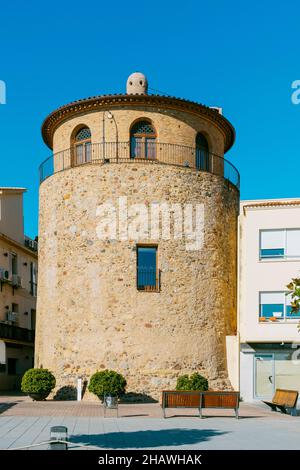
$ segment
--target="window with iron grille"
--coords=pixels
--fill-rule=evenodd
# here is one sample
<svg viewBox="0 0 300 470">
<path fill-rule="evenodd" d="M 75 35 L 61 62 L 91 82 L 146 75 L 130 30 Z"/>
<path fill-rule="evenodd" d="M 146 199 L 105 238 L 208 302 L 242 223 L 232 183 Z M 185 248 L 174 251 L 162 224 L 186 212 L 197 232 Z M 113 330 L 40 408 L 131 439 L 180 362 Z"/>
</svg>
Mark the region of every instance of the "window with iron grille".
<svg viewBox="0 0 300 470">
<path fill-rule="evenodd" d="M 83 127 L 76 133 L 74 141 L 73 164 L 78 165 L 92 161 L 91 160 L 91 130 L 87 127 Z"/>
<path fill-rule="evenodd" d="M 81 129 L 77 132 L 75 139 L 76 142 L 86 140 L 91 139 L 91 132 L 89 128 L 87 127 L 85 127 Z"/>
<path fill-rule="evenodd" d="M 137 286 L 138 290 L 153 291 L 158 291 L 158 280 L 157 257 L 157 246 L 145 246 L 137 246 Z"/>
<path fill-rule="evenodd" d="M 211 164 L 210 159 L 209 146 L 206 138 L 203 134 L 199 132 L 196 136 L 196 168 L 200 170 L 207 171 L 211 171 Z"/>
<path fill-rule="evenodd" d="M 156 159 L 156 133 L 154 128 L 150 122 L 146 121 L 139 121 L 131 128 L 130 137 L 130 158 Z"/>
</svg>

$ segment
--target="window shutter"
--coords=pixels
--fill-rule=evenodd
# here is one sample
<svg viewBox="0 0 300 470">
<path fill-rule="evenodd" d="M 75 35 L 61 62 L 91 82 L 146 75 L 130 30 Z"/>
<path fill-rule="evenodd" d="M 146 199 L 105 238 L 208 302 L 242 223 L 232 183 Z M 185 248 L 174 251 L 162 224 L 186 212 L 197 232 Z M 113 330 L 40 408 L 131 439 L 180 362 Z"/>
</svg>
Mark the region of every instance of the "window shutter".
<svg viewBox="0 0 300 470">
<path fill-rule="evenodd" d="M 284 248 L 285 246 L 285 231 L 283 230 L 266 230 L 261 232 L 261 249 L 269 249 Z"/>
<path fill-rule="evenodd" d="M 287 250 L 286 255 L 289 257 L 299 257 L 300 255 L 300 230 L 298 229 L 293 229 L 291 230 L 287 230 Z"/>
</svg>

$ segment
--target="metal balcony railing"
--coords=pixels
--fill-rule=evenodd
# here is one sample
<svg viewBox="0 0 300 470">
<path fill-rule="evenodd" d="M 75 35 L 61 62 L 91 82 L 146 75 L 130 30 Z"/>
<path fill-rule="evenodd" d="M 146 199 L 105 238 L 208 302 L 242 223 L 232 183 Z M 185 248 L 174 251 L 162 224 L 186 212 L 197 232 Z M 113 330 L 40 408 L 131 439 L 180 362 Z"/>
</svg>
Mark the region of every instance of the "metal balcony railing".
<svg viewBox="0 0 300 470">
<path fill-rule="evenodd" d="M 35 331 L 24 328 L 18 327 L 16 326 L 3 323 L 0 322 L 0 339 L 7 339 L 29 343 L 34 343 L 35 333 Z"/>
<path fill-rule="evenodd" d="M 38 251 L 38 242 L 35 240 L 34 240 L 27 236 L 25 236 L 24 242 L 25 246 L 33 251 Z"/>
<path fill-rule="evenodd" d="M 111 142 L 90 144 L 79 150 L 74 146 L 68 149 L 52 155 L 43 162 L 39 167 L 40 183 L 57 172 L 86 164 L 135 163 L 163 164 L 172 165 L 189 168 L 200 171 L 208 172 L 222 177 L 239 189 L 240 183 L 240 178 L 238 170 L 227 160 L 200 147 L 191 147 L 183 145 L 172 144 L 146 140 L 145 142 Z"/>
<path fill-rule="evenodd" d="M 160 289 L 160 271 L 157 271 L 156 268 L 140 266 L 138 266 L 137 269 L 137 289 L 139 290 L 154 291 L 159 291 Z"/>
</svg>

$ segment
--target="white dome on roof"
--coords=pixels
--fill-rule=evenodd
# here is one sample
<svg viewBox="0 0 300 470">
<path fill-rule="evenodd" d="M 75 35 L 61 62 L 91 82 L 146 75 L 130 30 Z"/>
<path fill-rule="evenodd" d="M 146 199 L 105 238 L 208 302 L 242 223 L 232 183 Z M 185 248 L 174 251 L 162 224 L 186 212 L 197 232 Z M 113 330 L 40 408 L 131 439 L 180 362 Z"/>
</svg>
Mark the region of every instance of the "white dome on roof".
<svg viewBox="0 0 300 470">
<path fill-rule="evenodd" d="M 145 75 L 139 72 L 134 72 L 129 76 L 127 80 L 126 93 L 129 94 L 147 94 L 148 88 L 148 83 L 147 79 Z"/>
</svg>

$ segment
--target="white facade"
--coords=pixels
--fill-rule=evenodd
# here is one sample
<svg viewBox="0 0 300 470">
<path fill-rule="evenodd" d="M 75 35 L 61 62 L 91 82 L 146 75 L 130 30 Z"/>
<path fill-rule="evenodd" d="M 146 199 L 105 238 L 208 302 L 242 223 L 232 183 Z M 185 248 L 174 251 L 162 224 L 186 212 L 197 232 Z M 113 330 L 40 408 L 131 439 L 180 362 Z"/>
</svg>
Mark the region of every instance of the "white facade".
<svg viewBox="0 0 300 470">
<path fill-rule="evenodd" d="M 24 232 L 23 209 L 23 193 L 27 190 L 24 188 L 10 188 L 0 187 L 0 233 L 4 234 L 13 240 L 23 244 L 24 240 Z"/>
<path fill-rule="evenodd" d="M 0 188 L 0 390 L 9 390 L 19 387 L 20 378 L 27 369 L 33 366 L 33 357 L 37 285 L 37 243 L 24 235 L 23 212 L 23 198 L 24 188 Z"/>
<path fill-rule="evenodd" d="M 297 342 L 300 346 L 300 334 L 297 328 L 300 318 L 300 314 L 292 314 L 290 306 L 290 298 L 286 296 L 287 284 L 295 277 L 300 277 L 300 199 L 280 199 L 276 200 L 242 201 L 240 213 L 239 233 L 239 325 L 240 347 L 240 389 L 242 398 L 246 401 L 251 401 L 257 399 L 271 398 L 276 388 L 300 389 L 300 365 L 294 360 L 297 349 Z"/>
</svg>

